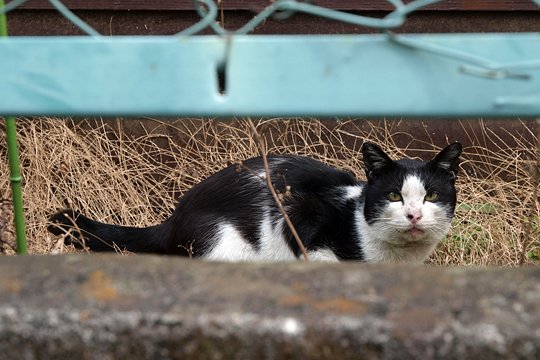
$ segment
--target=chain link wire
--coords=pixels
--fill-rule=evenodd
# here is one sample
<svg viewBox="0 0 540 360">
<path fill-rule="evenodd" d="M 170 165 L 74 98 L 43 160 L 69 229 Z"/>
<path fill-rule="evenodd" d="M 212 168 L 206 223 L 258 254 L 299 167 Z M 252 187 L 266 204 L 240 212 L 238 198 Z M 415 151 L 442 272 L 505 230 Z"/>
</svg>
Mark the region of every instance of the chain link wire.
<svg viewBox="0 0 540 360">
<path fill-rule="evenodd" d="M 405 5 L 401 0 L 388 0 L 396 9 L 381 19 L 334 10 L 294 0 L 277 0 L 260 12 L 243 26 L 235 31 L 229 31 L 220 26 L 217 18 L 218 14 L 218 8 L 214 0 L 193 0 L 194 8 L 201 18 L 199 22 L 180 32 L 176 35 L 189 36 L 194 35 L 210 27 L 217 35 L 246 35 L 251 32 L 262 23 L 271 17 L 283 20 L 298 12 L 305 13 L 334 20 L 361 26 L 379 29 L 391 29 L 396 28 L 404 24 L 408 15 L 421 8 L 442 1 L 440 0 L 416 0 Z M 79 18 L 58 0 L 48 0 L 51 5 L 66 18 L 86 34 L 98 37 L 98 32 Z M 0 8 L 0 14 L 12 11 L 29 0 L 13 0 L 4 7 Z"/>
<path fill-rule="evenodd" d="M 219 25 L 218 16 L 218 8 L 214 0 L 193 0 L 195 10 L 201 17 L 200 21 L 176 35 L 189 36 L 194 35 L 210 27 L 217 35 L 245 35 L 251 32 L 262 23 L 271 17 L 283 20 L 298 12 L 305 13 L 334 20 L 361 26 L 384 30 L 388 30 L 403 26 L 409 14 L 427 6 L 444 1 L 445 0 L 414 0 L 406 4 L 399 0 L 387 0 L 395 9 L 382 18 L 376 18 L 334 10 L 311 4 L 310 0 L 303 1 L 289 0 L 276 0 L 260 12 L 252 19 L 239 29 L 232 31 L 227 30 Z M 47 0 L 51 5 L 66 18 L 87 35 L 98 36 L 98 32 L 79 18 L 72 12 L 59 0 Z M 6 13 L 26 3 L 29 0 L 13 0 L 3 7 L 0 7 L 0 14 Z M 536 4 L 540 7 L 540 0 L 530 0 Z"/>
</svg>

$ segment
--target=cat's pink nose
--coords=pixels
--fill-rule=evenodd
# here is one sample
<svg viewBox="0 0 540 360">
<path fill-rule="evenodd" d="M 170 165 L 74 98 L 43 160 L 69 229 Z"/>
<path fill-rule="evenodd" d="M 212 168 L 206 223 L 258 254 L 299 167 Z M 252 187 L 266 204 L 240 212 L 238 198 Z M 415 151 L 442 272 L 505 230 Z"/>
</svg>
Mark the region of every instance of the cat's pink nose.
<svg viewBox="0 0 540 360">
<path fill-rule="evenodd" d="M 408 212 L 407 217 L 412 224 L 416 224 L 417 223 L 421 220 L 422 216 L 422 214 L 420 211 L 416 210 L 412 210 Z"/>
</svg>

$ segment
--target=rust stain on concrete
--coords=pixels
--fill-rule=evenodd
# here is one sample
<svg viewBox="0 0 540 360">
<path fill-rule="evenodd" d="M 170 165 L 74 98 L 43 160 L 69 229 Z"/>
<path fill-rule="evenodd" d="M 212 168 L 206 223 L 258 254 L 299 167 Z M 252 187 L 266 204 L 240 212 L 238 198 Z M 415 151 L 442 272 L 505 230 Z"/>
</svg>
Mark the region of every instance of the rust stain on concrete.
<svg viewBox="0 0 540 360">
<path fill-rule="evenodd" d="M 320 299 L 311 297 L 305 294 L 294 294 L 281 299 L 280 304 L 289 307 L 308 306 L 320 311 L 334 312 L 337 313 L 347 313 L 362 314 L 367 311 L 367 306 L 361 302 L 343 297 L 336 297 L 325 299 Z"/>
<path fill-rule="evenodd" d="M 7 292 L 11 293 L 12 294 L 18 294 L 21 292 L 22 288 L 22 284 L 19 280 L 13 279 L 6 279 L 1 283 L 1 288 Z"/>
<path fill-rule="evenodd" d="M 337 298 L 328 299 L 313 303 L 313 306 L 319 310 L 336 312 L 343 313 L 349 313 L 362 314 L 366 312 L 366 305 L 360 302 L 342 297 L 335 297 Z"/>
<path fill-rule="evenodd" d="M 85 298 L 93 299 L 99 301 L 111 301 L 116 299 L 120 296 L 117 290 L 114 286 L 112 279 L 106 275 L 102 270 L 98 270 L 91 273 L 90 274 L 87 280 L 82 287 L 82 293 Z"/>
</svg>

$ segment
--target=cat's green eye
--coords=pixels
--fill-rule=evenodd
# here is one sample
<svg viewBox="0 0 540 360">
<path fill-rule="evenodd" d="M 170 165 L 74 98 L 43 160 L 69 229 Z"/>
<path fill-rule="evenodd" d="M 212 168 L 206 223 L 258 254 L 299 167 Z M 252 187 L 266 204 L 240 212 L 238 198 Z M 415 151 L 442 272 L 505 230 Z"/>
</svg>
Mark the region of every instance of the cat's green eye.
<svg viewBox="0 0 540 360">
<path fill-rule="evenodd" d="M 439 196 L 439 193 L 437 192 L 431 192 L 427 194 L 424 199 L 427 201 L 431 202 L 437 200 Z"/>
<path fill-rule="evenodd" d="M 387 196 L 390 201 L 395 202 L 403 200 L 401 194 L 394 192 L 389 192 Z"/>
</svg>

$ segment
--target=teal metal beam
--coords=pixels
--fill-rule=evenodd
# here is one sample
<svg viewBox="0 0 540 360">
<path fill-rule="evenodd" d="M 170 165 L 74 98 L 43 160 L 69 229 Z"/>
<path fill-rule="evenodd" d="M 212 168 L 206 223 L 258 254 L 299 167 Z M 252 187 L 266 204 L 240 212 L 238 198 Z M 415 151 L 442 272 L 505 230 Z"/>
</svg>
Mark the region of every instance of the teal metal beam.
<svg viewBox="0 0 540 360">
<path fill-rule="evenodd" d="M 146 115 L 153 116 L 481 116 L 540 116 L 540 33 L 504 34 L 370 35 L 322 36 L 218 36 L 120 37 L 36 37 L 0 39 L 0 64 L 2 83 L 0 90 L 0 114 L 30 116 L 35 115 L 78 116 L 91 115 L 114 116 Z"/>
</svg>

